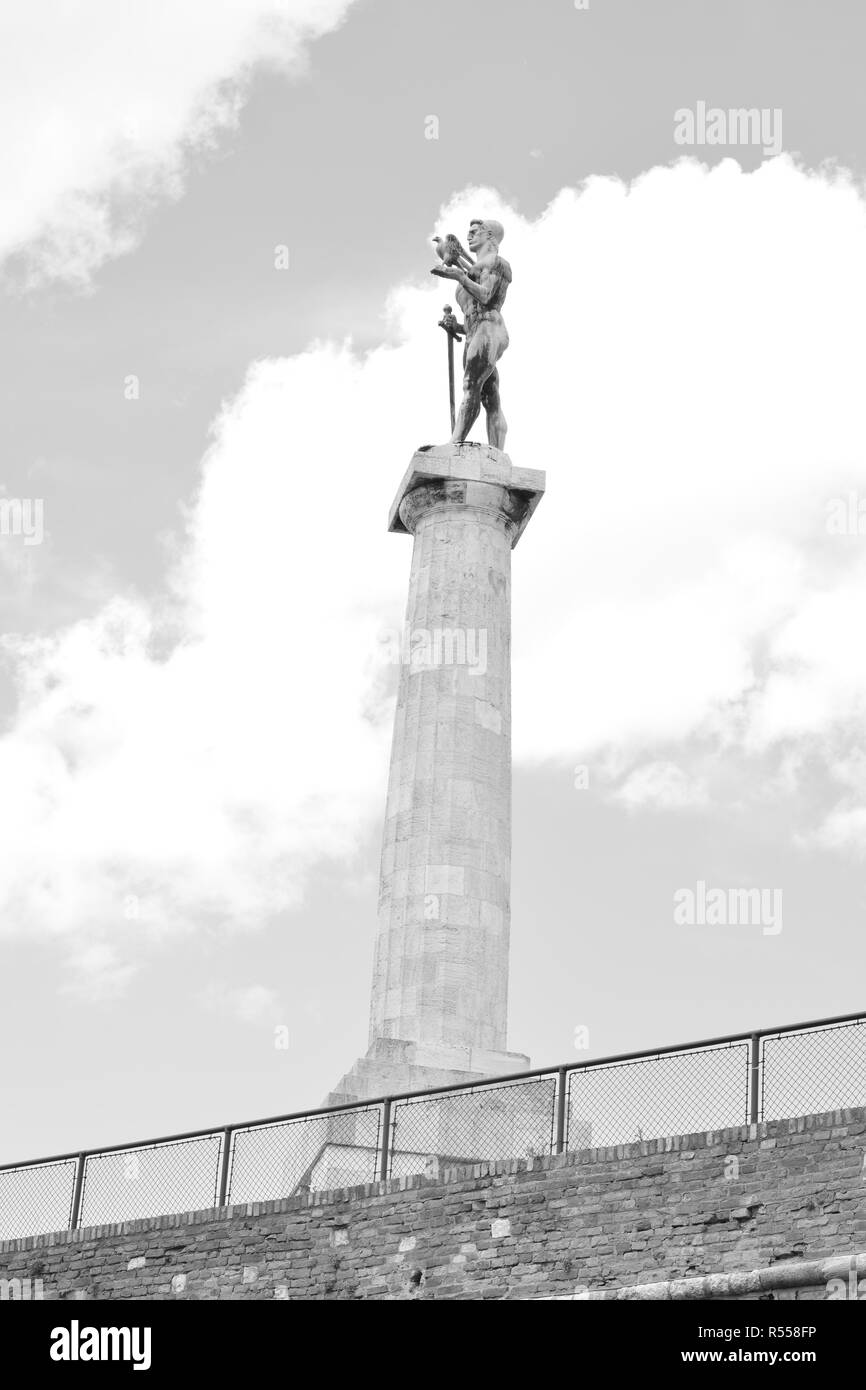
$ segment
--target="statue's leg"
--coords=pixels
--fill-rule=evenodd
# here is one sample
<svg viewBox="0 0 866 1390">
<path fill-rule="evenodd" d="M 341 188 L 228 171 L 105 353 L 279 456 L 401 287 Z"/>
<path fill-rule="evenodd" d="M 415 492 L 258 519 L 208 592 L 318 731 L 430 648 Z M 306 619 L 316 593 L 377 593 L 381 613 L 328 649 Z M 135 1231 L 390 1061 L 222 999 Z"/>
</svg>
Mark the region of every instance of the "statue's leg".
<svg viewBox="0 0 866 1390">
<path fill-rule="evenodd" d="M 499 389 L 499 376 L 498 369 L 494 368 L 484 384 L 481 395 L 481 403 L 486 411 L 487 421 L 487 435 L 489 444 L 497 449 L 504 450 L 507 430 L 507 423 L 502 410 Z"/>
<path fill-rule="evenodd" d="M 467 370 L 464 376 L 464 394 L 456 418 L 452 442 L 459 444 L 465 441 L 480 412 L 481 404 L 481 384 L 477 379 L 475 373 L 471 373 Z"/>
<path fill-rule="evenodd" d="M 492 370 L 487 337 L 477 328 L 471 342 L 467 343 L 464 359 L 465 366 L 463 384 L 464 394 L 457 416 L 451 443 L 461 444 L 465 441 L 480 412 L 483 387 Z"/>
</svg>

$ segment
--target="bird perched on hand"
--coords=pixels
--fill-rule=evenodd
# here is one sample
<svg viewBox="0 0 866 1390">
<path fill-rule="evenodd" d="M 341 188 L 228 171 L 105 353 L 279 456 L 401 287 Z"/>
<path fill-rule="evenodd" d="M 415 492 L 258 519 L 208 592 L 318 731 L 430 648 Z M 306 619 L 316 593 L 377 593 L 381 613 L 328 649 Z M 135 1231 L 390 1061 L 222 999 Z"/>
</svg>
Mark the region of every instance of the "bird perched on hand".
<svg viewBox="0 0 866 1390">
<path fill-rule="evenodd" d="M 446 266 L 459 266 L 468 269 L 473 263 L 468 254 L 454 234 L 447 234 L 443 239 L 438 236 L 432 238 L 438 256 Z"/>
</svg>

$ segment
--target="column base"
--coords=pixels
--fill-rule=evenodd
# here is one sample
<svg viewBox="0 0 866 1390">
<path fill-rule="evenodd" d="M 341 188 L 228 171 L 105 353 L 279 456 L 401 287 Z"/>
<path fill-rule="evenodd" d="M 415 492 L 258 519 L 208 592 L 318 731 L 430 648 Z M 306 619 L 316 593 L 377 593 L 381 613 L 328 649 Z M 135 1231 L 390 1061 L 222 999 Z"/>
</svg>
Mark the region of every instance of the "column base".
<svg viewBox="0 0 866 1390">
<path fill-rule="evenodd" d="M 556 1082 L 552 1075 L 521 1082 L 396 1101 L 392 1107 L 388 1151 L 383 1163 L 386 1176 L 437 1175 L 441 1168 L 549 1154 L 551 1150 Z M 529 1058 L 522 1054 L 427 1046 L 404 1040 L 379 1039 L 341 1080 L 324 1105 L 358 1105 L 359 1109 L 333 1112 L 324 1120 L 323 1142 L 308 1179 L 312 1191 L 328 1184 L 346 1186 L 371 1181 L 371 1167 L 382 1172 L 381 1133 L 374 1118 L 378 1112 L 361 1109 L 365 1102 L 378 1097 L 432 1087 L 484 1082 L 529 1069 Z"/>
<path fill-rule="evenodd" d="M 323 1104 L 328 1107 L 392 1094 L 471 1082 L 483 1082 L 496 1076 L 525 1071 L 530 1068 L 530 1059 L 523 1054 L 422 1043 L 405 1040 L 380 1038 L 371 1043 L 366 1055 L 358 1060 L 336 1085 Z"/>
</svg>

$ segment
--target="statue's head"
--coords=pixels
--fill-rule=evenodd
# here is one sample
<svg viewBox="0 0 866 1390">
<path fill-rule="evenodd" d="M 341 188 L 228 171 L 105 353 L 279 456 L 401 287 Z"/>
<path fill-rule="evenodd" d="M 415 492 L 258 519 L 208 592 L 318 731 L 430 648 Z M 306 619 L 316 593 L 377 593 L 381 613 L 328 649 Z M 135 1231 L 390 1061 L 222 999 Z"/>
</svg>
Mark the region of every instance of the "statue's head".
<svg viewBox="0 0 866 1390">
<path fill-rule="evenodd" d="M 498 248 L 504 236 L 504 228 L 497 220 L 471 219 L 467 241 L 470 249 L 475 252 L 488 243 L 492 242 Z"/>
</svg>

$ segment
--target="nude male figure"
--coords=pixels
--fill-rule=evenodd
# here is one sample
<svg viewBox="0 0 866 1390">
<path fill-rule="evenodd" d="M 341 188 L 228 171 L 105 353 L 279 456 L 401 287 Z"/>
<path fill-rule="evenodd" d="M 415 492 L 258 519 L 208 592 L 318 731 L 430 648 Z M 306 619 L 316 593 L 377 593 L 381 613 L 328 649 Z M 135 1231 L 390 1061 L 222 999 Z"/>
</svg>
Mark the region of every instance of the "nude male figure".
<svg viewBox="0 0 866 1390">
<path fill-rule="evenodd" d="M 465 441 L 483 405 L 486 413 L 488 443 L 499 450 L 504 449 L 507 426 L 500 400 L 497 362 L 510 343 L 501 311 L 512 276 L 511 267 L 497 252 L 505 230 L 496 220 L 472 219 L 467 239 L 476 263 L 466 271 L 457 266 L 435 267 L 431 273 L 458 282 L 456 298 L 466 321 L 461 331 L 465 331 L 463 397 L 457 416 L 451 442 L 457 444 Z"/>
</svg>

